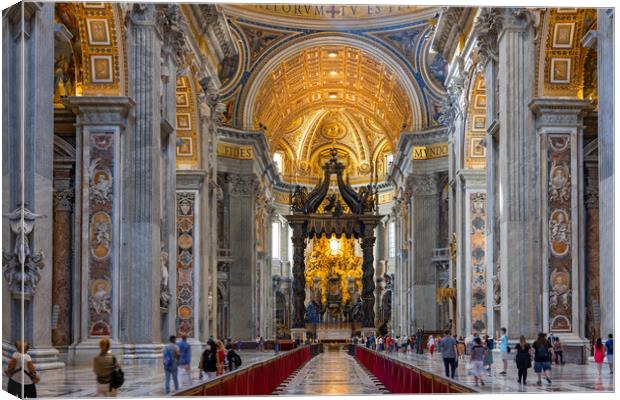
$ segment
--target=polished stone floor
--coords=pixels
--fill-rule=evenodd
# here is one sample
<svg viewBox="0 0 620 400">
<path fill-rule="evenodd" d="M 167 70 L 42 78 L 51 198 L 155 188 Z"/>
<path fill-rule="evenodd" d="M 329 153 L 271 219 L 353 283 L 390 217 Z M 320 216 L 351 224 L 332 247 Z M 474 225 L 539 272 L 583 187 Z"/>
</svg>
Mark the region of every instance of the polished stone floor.
<svg viewBox="0 0 620 400">
<path fill-rule="evenodd" d="M 41 381 L 37 386 L 38 397 L 59 397 L 64 398 L 71 397 L 76 398 L 93 397 L 96 392 L 96 383 L 91 364 L 87 366 L 70 366 L 63 370 L 48 370 L 40 373 Z M 163 365 L 161 360 L 150 362 L 142 362 L 138 365 L 124 365 L 123 370 L 125 374 L 125 383 L 118 393 L 118 397 L 164 397 L 164 378 Z M 270 351 L 261 352 L 252 350 L 243 350 L 239 352 L 244 366 L 274 357 L 274 353 Z M 194 383 L 198 383 L 198 360 L 192 362 L 191 372 Z M 188 382 L 181 382 L 180 378 L 179 383 L 181 388 L 189 386 Z M 3 389 L 6 390 L 7 378 L 3 377 Z M 171 389 L 174 390 L 174 386 L 171 381 Z"/>
<path fill-rule="evenodd" d="M 377 394 L 388 393 L 378 380 L 367 371 L 342 349 L 325 346 L 324 352 L 311 360 L 290 377 L 273 393 L 280 395 L 344 395 L 367 394 Z"/>
<path fill-rule="evenodd" d="M 614 390 L 614 380 L 606 364 L 603 365 L 602 373 L 599 377 L 596 366 L 592 360 L 586 365 L 569 364 L 561 365 L 552 365 L 551 372 L 551 384 L 544 383 L 540 386 L 536 385 L 537 377 L 532 368 L 528 369 L 527 385 L 520 385 L 517 381 L 517 371 L 514 361 L 509 361 L 507 375 L 499 375 L 503 368 L 500 352 L 495 351 L 491 374 L 484 376 L 485 386 L 476 387 L 474 378 L 466 373 L 467 356 L 465 361 L 460 361 L 456 373 L 455 380 L 470 386 L 481 393 L 514 393 L 518 392 L 537 393 L 560 392 L 610 392 Z M 428 354 L 418 355 L 414 353 L 385 353 L 392 357 L 411 364 L 417 367 L 436 374 L 444 375 L 444 368 L 441 353 L 436 353 L 433 358 Z"/>
</svg>

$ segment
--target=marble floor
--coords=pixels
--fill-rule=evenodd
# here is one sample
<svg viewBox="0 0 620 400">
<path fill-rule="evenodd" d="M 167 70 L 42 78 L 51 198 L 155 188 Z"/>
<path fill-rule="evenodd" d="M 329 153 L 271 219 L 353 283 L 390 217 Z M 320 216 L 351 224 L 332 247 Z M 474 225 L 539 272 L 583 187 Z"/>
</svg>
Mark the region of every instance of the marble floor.
<svg viewBox="0 0 620 400">
<path fill-rule="evenodd" d="M 91 365 L 86 366 L 70 366 L 63 370 L 48 370 L 40 373 L 41 381 L 37 386 L 38 397 L 53 398 L 78 398 L 93 397 L 96 392 L 96 383 L 94 374 Z M 143 362 L 138 365 L 126 365 L 122 367 L 125 374 L 125 382 L 118 393 L 118 397 L 164 397 L 164 376 L 162 360 L 161 359 L 151 362 Z M 238 352 L 242 358 L 243 366 L 250 365 L 274 357 L 274 353 L 270 351 L 261 352 L 252 350 L 242 350 Z M 192 363 L 192 377 L 194 383 L 198 383 L 197 361 Z M 182 382 L 179 378 L 180 389 L 190 385 L 186 382 Z M 6 390 L 7 378 L 3 377 L 3 390 Z M 171 389 L 175 388 L 171 381 Z"/>
<path fill-rule="evenodd" d="M 278 395 L 343 395 L 366 394 L 377 394 L 388 393 L 378 380 L 367 371 L 342 349 L 325 346 L 324 352 L 311 360 L 287 379 L 274 393 Z"/>
<path fill-rule="evenodd" d="M 614 379 L 605 363 L 600 377 L 593 361 L 585 365 L 570 364 L 558 365 L 553 364 L 551 370 L 551 384 L 547 384 L 544 380 L 542 386 L 536 385 L 537 377 L 532 368 L 528 369 L 527 385 L 520 385 L 517 381 L 517 371 L 514 361 L 509 361 L 507 375 L 499 375 L 503 368 L 500 352 L 495 351 L 494 356 L 495 361 L 492 367 L 491 376 L 484 376 L 485 386 L 475 386 L 474 378 L 466 373 L 467 356 L 465 361 L 460 361 L 456 373 L 455 380 L 470 386 L 481 393 L 515 393 L 519 392 L 536 393 L 563 392 L 612 392 L 614 388 Z M 433 358 L 428 354 L 418 355 L 414 353 L 385 353 L 392 357 L 411 364 L 419 368 L 435 374 L 445 375 L 441 353 L 436 353 Z"/>
</svg>

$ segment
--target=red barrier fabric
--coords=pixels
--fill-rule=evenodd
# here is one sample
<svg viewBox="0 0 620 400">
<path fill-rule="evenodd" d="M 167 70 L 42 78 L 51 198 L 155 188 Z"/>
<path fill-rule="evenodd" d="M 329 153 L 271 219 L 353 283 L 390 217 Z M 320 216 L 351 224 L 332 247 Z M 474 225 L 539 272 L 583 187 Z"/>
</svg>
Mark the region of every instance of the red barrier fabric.
<svg viewBox="0 0 620 400">
<path fill-rule="evenodd" d="M 440 393 L 473 392 L 466 387 L 451 383 L 442 377 L 439 377 L 427 372 L 423 372 L 413 367 L 394 360 L 372 350 L 357 345 L 355 352 L 355 359 L 361 364 L 379 380 L 391 393 L 398 394 L 425 393 Z"/>
<path fill-rule="evenodd" d="M 177 393 L 178 396 L 229 396 L 233 395 L 237 396 L 248 395 L 270 395 L 277 387 L 285 379 L 296 369 L 312 358 L 310 347 L 306 346 L 283 354 L 276 358 L 254 366 L 251 366 L 247 369 L 218 378 L 213 381 L 204 384 L 200 387 Z"/>
</svg>

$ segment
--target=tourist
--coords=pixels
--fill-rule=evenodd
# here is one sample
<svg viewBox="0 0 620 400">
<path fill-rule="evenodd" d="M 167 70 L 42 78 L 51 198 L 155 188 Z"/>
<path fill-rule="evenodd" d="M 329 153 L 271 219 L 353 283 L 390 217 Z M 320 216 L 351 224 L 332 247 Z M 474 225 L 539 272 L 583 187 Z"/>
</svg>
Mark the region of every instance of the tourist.
<svg viewBox="0 0 620 400">
<path fill-rule="evenodd" d="M 500 373 L 500 375 L 507 375 L 508 360 L 510 356 L 510 347 L 508 346 L 507 331 L 505 327 L 501 328 L 502 335 L 500 338 L 500 348 L 502 361 L 503 365 L 503 369 Z"/>
<path fill-rule="evenodd" d="M 429 350 L 431 357 L 435 356 L 434 355 L 435 345 L 436 344 L 433 335 L 429 335 L 427 346 Z"/>
<path fill-rule="evenodd" d="M 94 358 L 93 363 L 93 369 L 97 379 L 96 397 L 116 397 L 116 390 L 111 384 L 113 371 L 119 366 L 113 353 L 109 351 L 110 343 L 109 339 L 101 339 L 99 342 L 100 351 L 99 355 Z"/>
<path fill-rule="evenodd" d="M 613 368 L 614 364 L 613 355 L 613 334 L 608 334 L 608 339 L 605 344 L 606 350 L 606 356 L 608 365 L 610 370 L 610 374 L 613 374 Z"/>
<path fill-rule="evenodd" d="M 442 355 L 445 371 L 446 378 L 447 377 L 455 378 L 456 363 L 457 351 L 456 341 L 450 334 L 450 330 L 446 330 L 443 339 L 440 344 L 440 348 Z"/>
<path fill-rule="evenodd" d="M 566 364 L 565 363 L 563 357 L 563 344 L 560 339 L 559 337 L 556 337 L 553 342 L 552 344 L 554 356 L 557 365 L 561 364 L 562 365 Z"/>
<path fill-rule="evenodd" d="M 215 342 L 213 340 L 209 340 L 206 347 L 201 356 L 199 364 L 199 379 L 205 381 L 210 380 L 215 378 L 217 370 L 216 350 L 217 351 Z"/>
<path fill-rule="evenodd" d="M 602 342 L 602 340 L 600 337 L 596 339 L 596 343 L 594 345 L 594 360 L 596 364 L 599 376 L 602 372 L 602 364 L 605 358 L 605 347 Z"/>
<path fill-rule="evenodd" d="M 482 340 L 477 336 L 474 340 L 474 345 L 472 346 L 469 365 L 468 366 L 468 374 L 474 376 L 475 381 L 475 385 L 478 386 L 478 382 L 480 379 L 480 383 L 483 387 L 485 384 L 482 375 L 484 374 L 484 370 L 483 361 L 486 353 L 486 349 L 482 345 Z"/>
<path fill-rule="evenodd" d="M 257 339 L 257 347 L 259 351 L 263 352 L 265 349 L 264 343 L 265 344 L 264 340 L 262 336 L 258 336 Z"/>
<path fill-rule="evenodd" d="M 180 357 L 180 352 L 179 347 L 175 344 L 176 338 L 173 334 L 169 339 L 169 343 L 164 347 L 163 354 L 163 362 L 165 378 L 164 382 L 164 386 L 165 394 L 168 394 L 170 391 L 170 379 L 171 377 L 174 383 L 175 391 L 179 389 L 178 378 L 178 368 Z"/>
<path fill-rule="evenodd" d="M 19 398 L 37 398 L 36 387 L 38 380 L 35 367 L 28 352 L 29 347 L 27 342 L 18 340 L 15 344 L 16 350 L 12 355 L 8 363 L 5 373 L 9 378 L 6 391 L 10 394 Z M 109 390 L 109 380 L 106 388 Z M 109 348 L 109 340 L 108 345 Z"/>
<path fill-rule="evenodd" d="M 379 336 L 377 340 L 377 350 L 378 352 L 382 352 L 383 350 L 383 337 Z"/>
<path fill-rule="evenodd" d="M 179 362 L 179 381 L 183 383 L 183 376 L 188 385 L 192 385 L 191 368 L 190 370 L 191 360 L 191 348 L 187 341 L 187 335 L 183 334 L 180 341 L 177 342 L 177 346 L 179 350 L 180 355 Z"/>
<path fill-rule="evenodd" d="M 492 350 L 494 345 L 493 339 L 490 339 L 488 335 L 484 335 L 484 347 L 485 345 L 487 351 L 486 352 L 485 357 L 483 361 L 483 364 L 489 375 L 490 377 L 492 374 L 493 354 Z"/>
<path fill-rule="evenodd" d="M 227 351 L 226 358 L 228 362 L 228 365 L 229 371 L 233 371 L 241 366 L 241 359 L 239 355 L 234 351 L 233 346 L 229 344 L 230 345 L 226 346 Z"/>
<path fill-rule="evenodd" d="M 470 354 L 471 352 L 471 350 L 475 344 L 477 338 L 479 338 L 478 334 L 479 333 L 474 331 L 473 334 L 472 340 L 471 341 L 467 347 L 466 350 L 466 354 Z"/>
<path fill-rule="evenodd" d="M 241 350 L 242 345 L 242 341 L 241 340 L 237 340 L 236 343 L 237 351 L 240 352 Z"/>
<path fill-rule="evenodd" d="M 546 338 L 544 333 L 539 333 L 537 339 L 532 346 L 534 350 L 534 370 L 538 376 L 537 385 L 542 385 L 541 374 L 544 374 L 546 382 L 551 385 L 550 375 L 551 363 L 550 365 L 552 346 Z"/>
<path fill-rule="evenodd" d="M 219 339 L 217 342 L 216 349 L 217 347 L 216 354 L 216 366 L 217 376 L 222 375 L 224 372 L 226 361 L 226 353 L 225 348 L 223 344 Z"/>
<path fill-rule="evenodd" d="M 527 375 L 527 369 L 531 368 L 531 348 L 523 335 L 521 335 L 519 341 L 515 346 L 516 353 L 515 357 L 515 361 L 518 371 L 518 380 L 519 384 L 526 385 Z"/>
<path fill-rule="evenodd" d="M 464 360 L 464 358 L 466 351 L 466 346 L 464 338 L 461 336 L 458 341 L 457 343 L 458 359 L 460 360 Z"/>
<path fill-rule="evenodd" d="M 551 345 L 553 346 L 557 338 L 554 336 L 553 332 L 550 332 L 547 338 Z"/>
</svg>

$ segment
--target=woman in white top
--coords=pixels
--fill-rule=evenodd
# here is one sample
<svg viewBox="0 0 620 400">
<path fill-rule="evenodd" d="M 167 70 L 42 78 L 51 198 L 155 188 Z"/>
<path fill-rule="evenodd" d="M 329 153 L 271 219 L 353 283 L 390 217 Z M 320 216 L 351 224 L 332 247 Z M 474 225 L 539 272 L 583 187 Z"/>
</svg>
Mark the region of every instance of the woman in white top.
<svg viewBox="0 0 620 400">
<path fill-rule="evenodd" d="M 433 336 L 431 334 L 428 339 L 428 341 L 427 345 L 429 349 L 430 355 L 432 356 L 434 355 L 435 345 L 435 340 Z"/>
<path fill-rule="evenodd" d="M 28 348 L 28 343 L 17 340 L 16 343 L 16 352 L 14 352 L 9 362 L 5 372 L 9 377 L 9 381 L 7 387 L 7 392 L 19 398 L 37 398 L 35 385 L 38 381 L 34 364 L 32 362 L 30 355 L 27 354 Z"/>
</svg>

